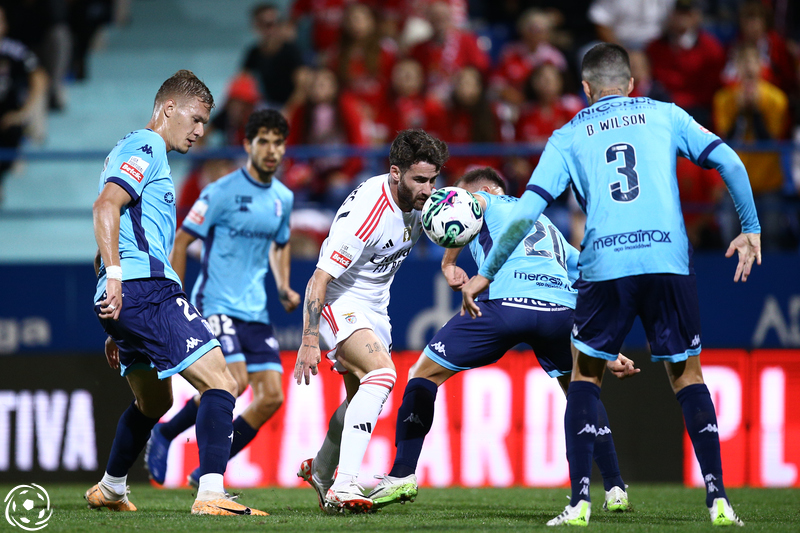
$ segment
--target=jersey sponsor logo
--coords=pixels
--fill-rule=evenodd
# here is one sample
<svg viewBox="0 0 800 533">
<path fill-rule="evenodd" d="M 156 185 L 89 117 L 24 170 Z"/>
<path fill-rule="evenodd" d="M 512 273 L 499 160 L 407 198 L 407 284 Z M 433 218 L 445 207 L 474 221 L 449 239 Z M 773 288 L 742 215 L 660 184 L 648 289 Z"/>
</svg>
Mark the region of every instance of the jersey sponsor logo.
<svg viewBox="0 0 800 533">
<path fill-rule="evenodd" d="M 605 112 L 615 108 L 623 107 L 644 106 L 655 107 L 655 102 L 649 98 L 645 97 L 637 97 L 633 98 L 623 98 L 615 99 L 595 105 L 589 107 L 577 113 L 570 122 L 570 124 L 575 124 L 593 115 Z"/>
<path fill-rule="evenodd" d="M 672 243 L 669 231 L 656 230 L 641 230 L 598 237 L 593 241 L 592 246 L 593 250 L 602 250 L 606 248 L 612 248 L 616 252 L 627 250 L 651 247 L 653 243 L 659 244 L 668 243 Z"/>
<path fill-rule="evenodd" d="M 352 262 L 352 260 L 344 255 L 338 251 L 334 251 L 330 257 L 330 259 L 344 268 L 348 268 Z"/>
<path fill-rule="evenodd" d="M 250 212 L 248 205 L 252 203 L 252 196 L 237 195 L 235 199 L 237 204 L 239 207 L 239 211 L 244 212 Z"/>
<path fill-rule="evenodd" d="M 136 149 L 143 152 L 151 157 L 153 157 L 153 151 L 151 147 L 147 144 L 146 144 Z"/>
<path fill-rule="evenodd" d="M 239 229 L 231 228 L 229 231 L 229 237 L 234 238 L 239 237 L 251 239 L 258 239 L 273 240 L 275 236 L 275 232 L 256 231 L 245 229 Z"/>
<path fill-rule="evenodd" d="M 141 183 L 144 177 L 144 173 L 151 164 L 136 156 L 131 156 L 127 161 L 122 163 L 120 170 L 121 171 L 129 175 L 139 183 Z"/>
<path fill-rule="evenodd" d="M 186 353 L 195 348 L 200 344 L 204 343 L 203 342 L 202 340 L 192 337 L 190 337 L 190 338 L 186 340 Z"/>
<path fill-rule="evenodd" d="M 203 200 L 198 200 L 193 206 L 191 210 L 187 216 L 188 220 L 195 224 L 200 225 L 204 224 L 205 217 L 208 207 L 208 203 Z"/>
<path fill-rule="evenodd" d="M 376 253 L 370 258 L 369 262 L 375 265 L 373 272 L 382 273 L 395 271 L 409 254 L 412 248 L 408 247 L 393 253 L 387 256 L 382 256 Z"/>
<path fill-rule="evenodd" d="M 172 204 L 174 201 L 174 196 L 172 192 L 167 192 L 164 196 L 164 201 L 169 204 Z"/>
<path fill-rule="evenodd" d="M 357 319 L 357 318 L 354 312 L 349 312 L 351 313 L 344 313 L 343 316 L 348 324 L 352 324 L 356 323 Z"/>
<path fill-rule="evenodd" d="M 565 281 L 558 277 L 546 274 L 532 273 L 528 273 L 514 270 L 514 279 L 517 279 L 525 281 L 533 282 L 538 286 L 546 286 L 558 288 L 563 288 L 572 289 Z"/>
</svg>

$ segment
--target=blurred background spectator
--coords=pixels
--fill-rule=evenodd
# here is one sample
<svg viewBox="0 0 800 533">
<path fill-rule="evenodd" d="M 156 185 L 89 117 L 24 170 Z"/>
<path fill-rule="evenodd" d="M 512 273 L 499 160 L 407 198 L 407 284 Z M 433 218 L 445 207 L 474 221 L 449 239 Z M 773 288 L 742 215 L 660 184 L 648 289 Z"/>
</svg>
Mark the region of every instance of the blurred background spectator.
<svg viewBox="0 0 800 533">
<path fill-rule="evenodd" d="M 590 20 L 595 24 L 598 38 L 602 41 L 616 43 L 621 45 L 630 50 L 643 50 L 649 42 L 661 36 L 667 20 L 674 7 L 675 0 L 594 0 L 588 12 Z"/>
<path fill-rule="evenodd" d="M 247 50 L 242 65 L 243 70 L 248 72 L 258 80 L 265 106 L 278 109 L 284 108 L 295 94 L 297 85 L 303 83 L 299 78 L 303 76 L 303 62 L 301 52 L 294 40 L 294 33 L 282 18 L 277 6 L 270 4 L 258 4 L 251 11 L 251 23 L 259 41 Z"/>
<path fill-rule="evenodd" d="M 320 68 L 315 71 L 305 102 L 295 110 L 290 120 L 290 133 L 287 141 L 289 145 L 314 145 L 322 149 L 349 145 L 357 147 L 367 147 L 362 132 L 364 127 L 357 100 L 347 94 L 341 94 L 335 72 L 326 68 Z M 346 157 L 338 155 L 322 155 L 304 163 L 290 162 L 284 183 L 295 191 L 295 201 L 312 200 L 330 208 L 337 208 L 354 187 L 354 180 L 363 167 L 362 159 L 358 157 Z"/>
<path fill-rule="evenodd" d="M 25 127 L 30 125 L 36 114 L 42 109 L 46 96 L 48 76 L 38 64 L 37 57 L 22 43 L 6 36 L 9 28 L 4 9 L 0 6 L 0 149 L 18 149 L 22 141 Z M 17 154 L 9 158 L 0 160 L 0 204 L 3 200 L 3 180 L 13 164 Z"/>
<path fill-rule="evenodd" d="M 732 142 L 750 143 L 785 139 L 788 123 L 788 100 L 786 94 L 778 87 L 763 78 L 763 64 L 761 52 L 753 43 L 741 43 L 735 53 L 737 69 L 736 83 L 719 91 L 714 98 L 714 118 L 715 130 L 722 138 Z M 784 235 L 785 219 L 781 204 L 781 197 L 784 181 L 784 175 L 778 151 L 767 150 L 763 152 L 738 152 L 748 172 L 762 229 L 762 246 L 765 251 L 779 248 Z M 723 225 L 723 241 L 728 242 L 739 233 L 739 222 L 730 197 L 725 198 Z"/>
</svg>

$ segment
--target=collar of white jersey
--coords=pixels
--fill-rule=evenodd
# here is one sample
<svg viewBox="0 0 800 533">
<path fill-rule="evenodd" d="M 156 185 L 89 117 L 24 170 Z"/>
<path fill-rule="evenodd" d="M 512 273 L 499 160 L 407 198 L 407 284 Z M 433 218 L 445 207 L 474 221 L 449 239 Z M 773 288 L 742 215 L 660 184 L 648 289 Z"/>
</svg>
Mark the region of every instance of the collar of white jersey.
<svg viewBox="0 0 800 533">
<path fill-rule="evenodd" d="M 391 193 L 391 190 L 388 183 L 391 178 L 390 174 L 386 174 L 387 179 L 383 181 L 382 186 L 383 194 L 386 196 L 389 203 L 389 206 L 392 211 L 396 213 L 401 211 L 399 207 L 395 202 L 393 197 Z"/>
</svg>

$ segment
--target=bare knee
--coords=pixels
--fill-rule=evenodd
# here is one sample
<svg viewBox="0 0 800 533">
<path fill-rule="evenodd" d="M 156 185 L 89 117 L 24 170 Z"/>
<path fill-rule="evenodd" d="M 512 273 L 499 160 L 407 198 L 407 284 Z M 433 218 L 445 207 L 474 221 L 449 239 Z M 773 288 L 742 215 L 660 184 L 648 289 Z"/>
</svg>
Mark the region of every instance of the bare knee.
<svg viewBox="0 0 800 533">
<path fill-rule="evenodd" d="M 265 418 L 269 418 L 275 411 L 281 407 L 284 401 L 284 395 L 282 390 L 280 388 L 267 391 L 257 397 L 255 397 L 252 404 L 260 415 Z"/>
</svg>

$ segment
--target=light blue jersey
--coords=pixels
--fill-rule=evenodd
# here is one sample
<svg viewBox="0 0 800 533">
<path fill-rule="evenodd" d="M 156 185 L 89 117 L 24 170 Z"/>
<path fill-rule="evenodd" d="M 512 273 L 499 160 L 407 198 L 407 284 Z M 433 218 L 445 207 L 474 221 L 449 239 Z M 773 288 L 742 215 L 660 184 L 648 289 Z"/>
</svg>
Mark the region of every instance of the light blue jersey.
<svg viewBox="0 0 800 533">
<path fill-rule="evenodd" d="M 578 251 L 566 242 L 563 236 L 546 216 L 541 215 L 530 232 L 517 246 L 495 276 L 488 289 L 488 299 L 510 298 L 533 298 L 575 308 L 577 292 L 571 285 L 578 277 L 577 263 Z M 487 203 L 484 212 L 484 222 L 479 235 L 469 243 L 469 247 L 475 261 L 480 269 L 495 240 L 505 225 L 511 212 L 519 199 L 511 196 L 494 195 L 476 191 L 475 196 L 481 196 Z"/>
<path fill-rule="evenodd" d="M 175 191 L 168 162 L 165 142 L 160 135 L 147 128 L 130 133 L 121 139 L 106 158 L 99 185 L 100 192 L 107 183 L 114 183 L 122 187 L 133 199 L 121 210 L 119 237 L 119 253 L 124 281 L 136 279 L 165 278 L 181 283 L 180 279 L 169 264 L 168 257 L 174 242 L 176 223 Z M 105 267 L 102 263 L 94 301 L 100 300 L 106 286 Z"/>
<path fill-rule="evenodd" d="M 676 177 L 676 155 L 684 156 L 698 165 L 719 170 L 735 201 L 744 232 L 760 232 L 746 171 L 735 153 L 714 134 L 701 126 L 679 107 L 642 97 L 608 96 L 580 112 L 567 124 L 553 133 L 531 178 L 519 210 L 510 218 L 509 227 L 517 225 L 516 234 L 488 259 L 481 274 L 489 278 L 497 271 L 520 231 L 571 183 L 577 199 L 587 217 L 579 264 L 582 280 L 599 281 L 650 273 L 690 274 L 690 245 L 685 232 Z"/>
<path fill-rule="evenodd" d="M 269 186 L 256 181 L 241 168 L 205 187 L 181 228 L 188 233 L 204 240 L 202 267 L 192 293 L 192 302 L 204 315 L 223 314 L 245 321 L 269 323 L 265 279 L 269 266 L 269 251 L 273 241 L 280 246 L 288 242 L 290 235 L 290 217 L 293 204 L 293 192 L 274 178 Z"/>
</svg>

